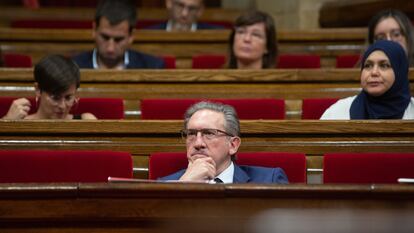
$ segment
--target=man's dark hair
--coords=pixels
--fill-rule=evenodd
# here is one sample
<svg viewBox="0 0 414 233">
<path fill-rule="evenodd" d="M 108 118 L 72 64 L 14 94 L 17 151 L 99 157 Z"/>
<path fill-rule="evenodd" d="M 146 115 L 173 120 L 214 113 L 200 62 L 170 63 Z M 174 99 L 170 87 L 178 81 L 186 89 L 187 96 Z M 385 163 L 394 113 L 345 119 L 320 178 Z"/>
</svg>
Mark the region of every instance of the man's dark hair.
<svg viewBox="0 0 414 233">
<path fill-rule="evenodd" d="M 129 32 L 131 33 L 134 28 L 135 28 L 137 16 L 135 1 L 127 0 L 101 0 L 98 5 L 96 10 L 95 19 L 96 26 L 98 27 L 101 17 L 106 17 L 111 25 L 116 25 L 120 23 L 125 20 L 127 20 L 129 24 Z"/>
<path fill-rule="evenodd" d="M 48 55 L 40 60 L 34 67 L 34 76 L 35 80 L 38 84 L 40 91 L 44 91 L 51 94 L 55 95 L 59 95 L 68 90 L 71 86 L 75 84 L 77 89 L 80 84 L 80 72 L 78 66 L 70 59 L 60 55 Z"/>
</svg>

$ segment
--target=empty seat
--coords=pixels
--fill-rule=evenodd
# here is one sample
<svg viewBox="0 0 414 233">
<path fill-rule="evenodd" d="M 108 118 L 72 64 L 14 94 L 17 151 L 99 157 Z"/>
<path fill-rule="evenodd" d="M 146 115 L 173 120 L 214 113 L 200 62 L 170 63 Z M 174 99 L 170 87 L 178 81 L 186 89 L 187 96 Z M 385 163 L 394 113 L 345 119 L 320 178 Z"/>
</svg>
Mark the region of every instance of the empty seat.
<svg viewBox="0 0 414 233">
<path fill-rule="evenodd" d="M 320 60 L 320 56 L 318 55 L 298 54 L 283 54 L 278 57 L 277 68 L 291 69 L 308 68 L 319 68 L 321 67 Z"/>
<path fill-rule="evenodd" d="M 16 20 L 12 21 L 10 25 L 11 25 L 12 28 L 23 28 L 44 29 L 92 29 L 93 22 L 90 20 L 75 20 L 47 19 L 22 19 L 20 20 Z"/>
<path fill-rule="evenodd" d="M 2 150 L 0 153 L 0 183 L 35 182 L 106 182 L 109 176 L 127 178 L 132 178 L 132 159 L 130 154 L 126 152 L 104 151 L 69 151 L 47 150 Z"/>
<path fill-rule="evenodd" d="M 237 112 L 240 119 L 285 119 L 285 101 L 278 99 L 210 99 L 210 101 L 219 102 L 233 106 Z M 183 119 L 186 110 L 192 105 L 202 100 L 203 99 L 141 99 L 141 119 Z"/>
<path fill-rule="evenodd" d="M 360 59 L 360 55 L 358 54 L 353 54 L 351 55 L 338 55 L 336 58 L 336 68 L 355 68 L 358 63 Z"/>
<path fill-rule="evenodd" d="M 414 153 L 329 153 L 324 155 L 324 168 L 323 177 L 324 183 L 356 183 L 360 184 L 365 183 L 365 184 L 374 183 L 397 183 L 398 178 L 414 178 Z"/>
<path fill-rule="evenodd" d="M 74 105 L 70 113 L 78 115 L 87 112 L 94 114 L 98 119 L 124 119 L 124 106 L 123 99 L 119 98 L 80 98 L 79 103 Z M 0 97 L 0 117 L 3 117 L 8 111 L 13 100 L 17 99 L 19 97 Z M 36 112 L 38 106 L 36 105 L 35 98 L 31 97 L 28 98 L 31 103 L 32 108 L 30 109 L 29 114 L 32 114 Z"/>
<path fill-rule="evenodd" d="M 5 53 L 3 56 L 3 62 L 5 67 L 12 68 L 27 68 L 32 67 L 32 59 L 31 57 L 27 55 L 10 53 Z"/>
<path fill-rule="evenodd" d="M 306 183 L 306 159 L 305 154 L 301 153 L 268 152 L 241 152 L 237 154 L 236 164 L 241 165 L 259 166 L 268 167 L 281 167 L 288 176 L 289 182 L 294 183 Z M 185 152 L 160 152 L 158 153 L 151 153 L 149 160 L 149 179 L 157 179 L 171 174 L 187 167 L 188 164 Z"/>
<path fill-rule="evenodd" d="M 226 56 L 224 55 L 213 55 L 201 54 L 192 57 L 192 68 L 197 69 L 216 69 L 223 68 L 226 62 Z"/>
<path fill-rule="evenodd" d="M 338 99 L 336 98 L 311 98 L 307 99 L 303 99 L 302 106 L 302 119 L 320 119 L 320 118 L 327 108 L 329 108 L 332 104 L 336 103 Z"/>
</svg>

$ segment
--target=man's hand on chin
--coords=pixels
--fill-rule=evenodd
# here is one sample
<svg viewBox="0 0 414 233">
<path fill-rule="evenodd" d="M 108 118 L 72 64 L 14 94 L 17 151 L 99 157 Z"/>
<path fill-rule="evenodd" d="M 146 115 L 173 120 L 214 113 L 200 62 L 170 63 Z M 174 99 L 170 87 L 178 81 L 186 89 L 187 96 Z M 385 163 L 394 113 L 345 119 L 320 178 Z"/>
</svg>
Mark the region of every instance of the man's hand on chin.
<svg viewBox="0 0 414 233">
<path fill-rule="evenodd" d="M 185 173 L 183 175 L 180 179 L 180 181 L 192 181 L 207 182 L 215 177 L 216 173 L 216 165 L 213 159 L 204 155 L 200 154 L 201 155 L 193 155 L 191 160 L 189 160 L 189 163 Z"/>
</svg>

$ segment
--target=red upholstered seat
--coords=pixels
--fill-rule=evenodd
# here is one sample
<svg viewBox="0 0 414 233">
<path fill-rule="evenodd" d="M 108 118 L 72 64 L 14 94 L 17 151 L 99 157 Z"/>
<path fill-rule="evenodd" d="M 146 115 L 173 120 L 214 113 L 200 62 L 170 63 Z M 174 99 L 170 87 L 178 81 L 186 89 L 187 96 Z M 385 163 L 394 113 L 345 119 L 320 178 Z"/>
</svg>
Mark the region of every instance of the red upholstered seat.
<svg viewBox="0 0 414 233">
<path fill-rule="evenodd" d="M 321 67 L 320 60 L 320 56 L 318 55 L 298 54 L 283 54 L 278 57 L 277 68 L 291 69 L 308 68 L 319 68 Z"/>
<path fill-rule="evenodd" d="M 237 112 L 240 119 L 285 119 L 285 104 L 284 100 L 276 99 L 210 99 L 210 101 L 228 104 L 234 107 Z M 141 119 L 183 119 L 186 109 L 193 104 L 203 100 L 201 99 L 141 99 Z"/>
<path fill-rule="evenodd" d="M 239 165 L 245 165 L 269 167 L 281 167 L 288 176 L 289 182 L 294 183 L 306 183 L 306 158 L 304 154 L 300 153 L 265 152 L 242 152 L 237 154 L 237 158 L 236 163 Z M 176 152 L 172 153 L 168 152 L 152 153 L 149 159 L 149 179 L 156 179 L 171 174 L 187 167 L 187 160 L 185 152 Z"/>
<path fill-rule="evenodd" d="M 164 61 L 165 67 L 167 69 L 175 69 L 176 67 L 176 60 L 175 56 L 169 55 L 165 55 L 161 57 Z"/>
<path fill-rule="evenodd" d="M 226 56 L 224 55 L 201 54 L 192 57 L 192 68 L 197 69 L 216 69 L 223 68 L 226 62 Z"/>
<path fill-rule="evenodd" d="M 77 114 L 81 114 L 87 112 L 94 114 L 98 119 L 124 119 L 124 108 L 123 99 L 117 98 L 81 98 L 78 104 L 74 105 L 70 113 Z M 0 117 L 2 117 L 6 114 L 10 107 L 10 106 L 14 99 L 17 99 L 17 97 L 0 97 Z M 32 107 L 28 114 L 32 114 L 36 112 L 37 106 L 35 100 L 32 96 L 28 98 L 31 103 Z"/>
<path fill-rule="evenodd" d="M 0 183 L 35 182 L 106 182 L 109 176 L 127 178 L 132 178 L 132 158 L 130 154 L 126 152 L 102 151 L 61 151 L 55 150 L 51 151 L 41 150 L 2 150 L 0 153 Z"/>
<path fill-rule="evenodd" d="M 323 114 L 327 108 L 328 108 L 338 100 L 337 98 L 311 98 L 309 99 L 303 99 L 302 106 L 302 119 L 320 119 L 320 118 Z"/>
<path fill-rule="evenodd" d="M 72 114 L 79 114 L 89 112 L 95 115 L 99 119 L 124 119 L 124 106 L 123 99 L 119 98 L 80 98 L 79 103 L 72 107 Z"/>
<path fill-rule="evenodd" d="M 27 68 L 32 67 L 32 59 L 30 56 L 21 54 L 5 53 L 3 56 L 4 67 L 15 68 Z"/>
<path fill-rule="evenodd" d="M 324 155 L 324 170 L 323 175 L 324 183 L 397 183 L 397 178 L 414 178 L 414 153 L 329 153 Z"/>
<path fill-rule="evenodd" d="M 71 20 L 51 19 L 23 19 L 19 20 L 15 20 L 10 23 L 12 28 L 26 28 L 47 29 L 91 29 L 92 27 L 93 22 L 90 20 Z"/>
<path fill-rule="evenodd" d="M 360 59 L 360 55 L 358 54 L 355 54 L 351 55 L 340 55 L 336 57 L 336 68 L 355 68 Z"/>
</svg>

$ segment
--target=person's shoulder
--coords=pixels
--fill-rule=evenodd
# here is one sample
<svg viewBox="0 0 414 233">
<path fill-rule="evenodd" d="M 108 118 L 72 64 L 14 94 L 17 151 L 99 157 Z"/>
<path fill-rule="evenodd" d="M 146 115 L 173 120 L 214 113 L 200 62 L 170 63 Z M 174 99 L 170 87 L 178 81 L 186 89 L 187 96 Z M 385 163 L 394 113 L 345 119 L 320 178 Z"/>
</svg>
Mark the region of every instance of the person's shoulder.
<svg viewBox="0 0 414 233">
<path fill-rule="evenodd" d="M 128 50 L 129 54 L 129 60 L 128 68 L 146 68 L 155 69 L 164 68 L 164 63 L 163 59 L 148 54 L 133 50 Z"/>
<path fill-rule="evenodd" d="M 320 119 L 323 120 L 348 120 L 350 119 L 350 115 L 349 111 L 353 101 L 355 100 L 356 96 L 357 95 L 349 97 L 348 97 L 341 99 L 340 99 L 328 108 L 327 108 L 323 114 Z"/>
<path fill-rule="evenodd" d="M 214 29 L 226 29 L 223 26 L 209 23 L 198 22 L 200 23 L 197 23 L 197 29 L 199 30 Z"/>
<path fill-rule="evenodd" d="M 279 167 L 273 168 L 257 166 L 253 166 L 241 165 L 243 166 L 239 166 L 250 178 L 249 182 L 256 183 L 272 183 L 287 184 L 288 182 L 288 178 L 282 168 Z"/>
<path fill-rule="evenodd" d="M 412 97 L 411 96 L 410 101 L 405 111 L 402 119 L 414 119 L 414 97 Z"/>
<path fill-rule="evenodd" d="M 83 52 L 73 57 L 72 56 L 72 60 L 80 67 L 78 68 L 92 68 L 92 51 L 86 51 L 88 52 Z"/>
<path fill-rule="evenodd" d="M 144 28 L 147 29 L 162 30 L 166 30 L 167 24 L 167 22 L 164 22 L 162 23 L 150 25 Z"/>
</svg>

